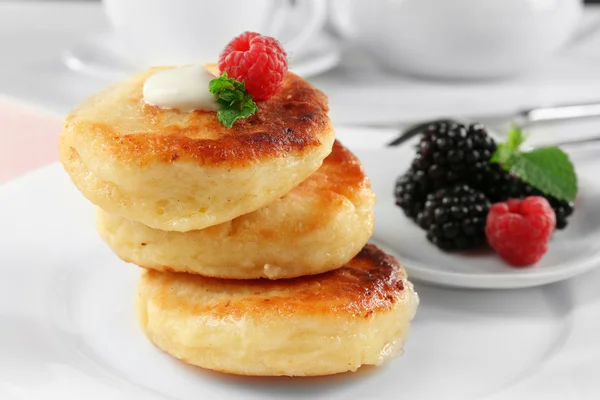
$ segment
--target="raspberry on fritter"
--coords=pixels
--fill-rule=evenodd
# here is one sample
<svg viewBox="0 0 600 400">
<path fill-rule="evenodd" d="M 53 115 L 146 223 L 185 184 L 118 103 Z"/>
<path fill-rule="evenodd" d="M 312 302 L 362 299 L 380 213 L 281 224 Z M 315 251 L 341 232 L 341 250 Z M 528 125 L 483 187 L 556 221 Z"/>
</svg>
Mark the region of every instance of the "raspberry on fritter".
<svg viewBox="0 0 600 400">
<path fill-rule="evenodd" d="M 288 64 L 286 52 L 276 39 L 253 32 L 244 32 L 229 43 L 220 56 L 218 65 L 221 73 L 226 72 L 229 77 L 245 83 L 245 87 L 255 100 L 265 100 L 273 96 L 282 86 L 284 78 L 288 70 Z"/>
<path fill-rule="evenodd" d="M 485 195 L 465 185 L 457 185 L 452 187 L 439 190 L 428 195 L 423 209 L 417 216 L 417 224 L 426 231 L 428 240 L 441 249 L 446 251 L 467 249 L 476 247 L 485 243 L 485 220 L 490 204 Z"/>
<path fill-rule="evenodd" d="M 485 230 L 488 242 L 501 257 L 514 267 L 524 267 L 532 265 L 538 262 L 546 252 L 548 248 L 548 242 L 555 228 L 556 220 L 555 214 L 550 204 L 543 196 L 530 196 L 523 199 L 511 199 L 506 202 L 494 204 L 490 209 L 487 217 Z"/>
<path fill-rule="evenodd" d="M 394 193 L 396 201 L 396 205 L 400 207 L 404 211 L 405 215 L 411 219 L 415 220 L 418 214 L 422 209 L 426 197 L 432 190 L 429 179 L 423 171 L 416 171 L 411 168 L 408 171 L 397 179 Z"/>
</svg>

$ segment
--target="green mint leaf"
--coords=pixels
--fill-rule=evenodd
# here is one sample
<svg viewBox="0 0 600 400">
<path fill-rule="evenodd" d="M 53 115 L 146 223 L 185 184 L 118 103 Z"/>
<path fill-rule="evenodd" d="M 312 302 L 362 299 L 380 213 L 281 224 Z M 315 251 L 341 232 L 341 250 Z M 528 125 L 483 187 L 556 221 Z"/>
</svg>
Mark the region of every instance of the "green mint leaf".
<svg viewBox="0 0 600 400">
<path fill-rule="evenodd" d="M 508 133 L 507 137 L 506 146 L 512 151 L 517 151 L 526 139 L 526 135 L 523 135 L 522 128 L 516 125 L 512 125 Z"/>
<path fill-rule="evenodd" d="M 215 101 L 221 105 L 220 109 L 217 113 L 218 120 L 230 129 L 238 119 L 247 118 L 258 111 L 258 107 L 246 90 L 245 84 L 232 78 L 228 78 L 225 72 L 220 77 L 213 79 L 209 84 L 209 91 L 215 95 Z"/>
<path fill-rule="evenodd" d="M 229 77 L 225 71 L 220 77 L 214 79 L 209 82 L 209 91 L 214 94 L 219 93 L 227 89 L 234 90 L 240 85 L 244 84 L 239 82 L 231 78 L 227 78 Z"/>
<path fill-rule="evenodd" d="M 510 158 L 514 152 L 507 145 L 503 144 L 498 144 L 496 151 L 495 151 L 490 160 L 490 162 L 494 163 L 498 163 L 503 165 L 509 162 Z"/>
<path fill-rule="evenodd" d="M 244 93 L 240 91 L 228 89 L 225 90 L 219 94 L 218 102 L 223 105 L 231 106 L 237 102 L 240 102 L 244 100 Z"/>
<path fill-rule="evenodd" d="M 245 102 L 240 108 L 222 107 L 217 113 L 217 118 L 221 123 L 229 128 L 231 128 L 235 122 L 239 119 L 243 118 L 247 118 L 257 112 L 258 108 L 256 104 L 251 99 Z"/>
<path fill-rule="evenodd" d="M 508 133 L 506 143 L 498 145 L 497 149 L 490 160 L 491 162 L 498 163 L 506 170 L 545 194 L 570 202 L 574 201 L 578 190 L 578 183 L 574 167 L 567 155 L 557 147 L 547 147 L 525 152 L 519 150 L 526 138 L 520 127 L 512 126 Z"/>
<path fill-rule="evenodd" d="M 567 155 L 557 147 L 553 146 L 534 150 L 522 153 L 518 152 L 512 155 L 509 163 L 505 168 L 513 174 L 539 190 L 543 193 L 557 198 L 557 199 L 571 202 L 575 199 L 578 189 L 578 183 L 574 167 Z"/>
<path fill-rule="evenodd" d="M 502 164 L 502 165 L 509 164 L 513 154 L 517 153 L 521 145 L 525 141 L 526 137 L 523 133 L 521 127 L 514 125 L 512 125 L 507 135 L 506 143 L 498 144 L 497 148 L 495 152 L 491 157 L 490 162 Z"/>
</svg>

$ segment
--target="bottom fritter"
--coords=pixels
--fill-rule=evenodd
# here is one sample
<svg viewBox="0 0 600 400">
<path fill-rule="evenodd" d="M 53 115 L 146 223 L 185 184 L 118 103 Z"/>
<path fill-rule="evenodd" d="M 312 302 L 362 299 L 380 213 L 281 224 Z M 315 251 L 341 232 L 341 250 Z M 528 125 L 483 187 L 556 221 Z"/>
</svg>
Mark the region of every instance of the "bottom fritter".
<svg viewBox="0 0 600 400">
<path fill-rule="evenodd" d="M 192 275 L 147 270 L 142 273 L 138 288 L 136 309 L 140 325 L 147 336 L 155 345 L 184 362 L 205 368 L 240 375 L 269 376 L 310 376 L 327 375 L 356 370 L 362 365 L 379 365 L 402 352 L 409 329 L 409 325 L 417 310 L 419 299 L 402 266 L 393 258 L 372 245 L 367 245 L 358 255 L 342 268 L 322 274 L 278 281 L 259 280 L 247 281 L 225 280 Z"/>
</svg>

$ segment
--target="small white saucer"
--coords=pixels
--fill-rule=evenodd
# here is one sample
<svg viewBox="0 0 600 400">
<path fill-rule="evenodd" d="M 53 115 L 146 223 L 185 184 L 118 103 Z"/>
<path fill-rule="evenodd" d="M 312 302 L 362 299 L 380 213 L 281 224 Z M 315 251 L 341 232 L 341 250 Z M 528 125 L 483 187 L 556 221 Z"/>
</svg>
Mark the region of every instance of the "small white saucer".
<svg viewBox="0 0 600 400">
<path fill-rule="evenodd" d="M 600 181 L 596 178 L 600 163 L 596 156 L 598 149 L 570 153 L 578 173 L 580 187 L 574 214 L 570 217 L 568 228 L 556 232 L 549 245 L 549 250 L 536 266 L 520 269 L 512 268 L 490 249 L 461 253 L 445 253 L 427 241 L 424 231 L 406 217 L 396 205 L 393 194 L 396 178 L 405 172 L 414 156 L 414 150 L 410 145 L 394 149 L 355 151 L 364 165 L 378 199 L 375 209 L 375 232 L 371 242 L 397 257 L 405 266 L 411 279 L 446 286 L 469 288 L 505 289 L 538 286 L 567 279 L 600 266 Z"/>
<path fill-rule="evenodd" d="M 112 33 L 107 32 L 94 36 L 88 37 L 75 44 L 70 48 L 63 52 L 62 59 L 68 68 L 75 71 L 100 78 L 112 80 L 121 79 L 135 72 L 139 67 L 135 66 L 130 60 L 121 44 Z M 312 42 L 312 47 L 297 53 L 290 54 L 290 70 L 304 77 L 311 77 L 326 72 L 339 64 L 341 57 L 341 48 L 335 40 L 325 33 L 320 33 Z"/>
</svg>

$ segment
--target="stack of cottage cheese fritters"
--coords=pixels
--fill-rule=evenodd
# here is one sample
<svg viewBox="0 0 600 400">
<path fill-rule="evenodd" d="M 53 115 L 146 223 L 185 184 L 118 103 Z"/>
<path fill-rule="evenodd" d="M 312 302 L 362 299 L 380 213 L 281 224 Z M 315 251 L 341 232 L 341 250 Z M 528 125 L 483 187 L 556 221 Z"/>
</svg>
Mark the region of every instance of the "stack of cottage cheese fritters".
<svg viewBox="0 0 600 400">
<path fill-rule="evenodd" d="M 149 69 L 88 99 L 68 115 L 60 141 L 61 161 L 74 183 L 87 199 L 98 206 L 97 223 L 100 236 L 120 258 L 143 268 L 137 291 L 136 306 L 139 324 L 150 341 L 174 357 L 201 367 L 236 374 L 306 376 L 353 371 L 364 364 L 380 364 L 401 351 L 419 300 L 400 263 L 367 242 L 373 231 L 374 196 L 368 178 L 356 157 L 335 139 L 325 95 L 291 72 L 286 75 L 281 91 L 260 104 L 258 113 L 227 128 L 209 111 L 182 112 L 150 106 L 143 101 L 142 86 L 155 69 Z"/>
</svg>

